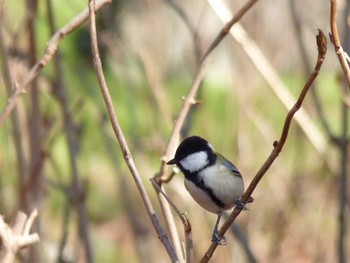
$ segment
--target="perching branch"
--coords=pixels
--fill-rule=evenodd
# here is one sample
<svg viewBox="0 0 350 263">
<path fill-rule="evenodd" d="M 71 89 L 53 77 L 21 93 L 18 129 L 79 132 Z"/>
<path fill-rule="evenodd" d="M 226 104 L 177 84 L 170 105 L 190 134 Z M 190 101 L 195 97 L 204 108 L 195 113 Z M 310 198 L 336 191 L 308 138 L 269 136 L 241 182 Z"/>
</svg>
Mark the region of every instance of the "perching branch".
<svg viewBox="0 0 350 263">
<path fill-rule="evenodd" d="M 0 127 L 1 127 L 16 105 L 18 99 L 22 93 L 25 93 L 27 88 L 38 75 L 44 66 L 45 67 L 52 58 L 56 52 L 59 43 L 64 37 L 72 32 L 87 20 L 89 16 L 89 12 L 86 8 L 85 10 L 75 17 L 67 24 L 57 31 L 51 38 L 47 44 L 47 47 L 45 53 L 42 57 L 29 71 L 18 85 L 16 85 L 13 93 L 9 99 L 7 104 L 3 110 L 0 115 Z M 96 3 L 96 10 L 98 10 L 104 6 L 107 3 L 111 2 L 111 0 L 101 0 Z"/>
<path fill-rule="evenodd" d="M 31 214 L 28 219 L 26 214 L 19 212 L 17 214 L 14 225 L 11 227 L 5 223 L 3 218 L 4 217 L 0 216 L 0 262 L 5 263 L 13 263 L 16 253 L 21 249 L 36 243 L 40 241 L 38 234 L 36 233 L 31 234 L 29 233 L 34 221 L 38 214 L 37 210 L 34 210 Z"/>
<path fill-rule="evenodd" d="M 184 124 L 189 112 L 192 105 L 196 103 L 195 97 L 200 86 L 207 65 L 209 61 L 211 55 L 214 49 L 215 49 L 228 33 L 230 29 L 258 0 L 251 0 L 245 4 L 236 14 L 222 29 L 218 35 L 214 40 L 205 53 L 201 61 L 190 90 L 187 96 L 184 100 L 184 102 L 174 126 L 163 155 L 161 164 L 159 172 L 155 176 L 155 180 L 161 188 L 162 182 L 168 182 L 173 175 L 167 175 L 167 169 L 165 163 L 171 158 L 174 153 L 175 149 L 180 137 L 180 132 Z M 169 226 L 170 231 L 173 229 L 174 221 L 171 213 L 163 213 Z M 178 241 L 177 233 L 170 232 L 173 242 L 176 246 L 179 242 Z M 158 195 L 163 211 L 169 211 L 166 206 L 167 205 L 162 198 Z"/>
<path fill-rule="evenodd" d="M 89 0 L 90 29 L 91 39 L 91 45 L 93 58 L 93 62 L 96 74 L 101 92 L 107 108 L 109 118 L 114 132 L 122 152 L 125 161 L 129 169 L 139 191 L 150 219 L 157 233 L 159 238 L 163 244 L 172 262 L 179 262 L 178 258 L 166 234 L 162 228 L 153 207 L 140 175 L 134 162 L 130 151 L 116 115 L 109 91 L 104 75 L 98 47 L 95 19 L 95 0 Z"/>
<path fill-rule="evenodd" d="M 311 86 L 318 75 L 320 71 L 322 65 L 324 61 L 327 49 L 327 42 L 323 32 L 319 29 L 319 33 L 316 37 L 317 44 L 318 50 L 318 56 L 316 64 L 314 69 L 302 90 L 297 101 L 287 114 L 284 124 L 280 139 L 273 144 L 274 147 L 271 153 L 265 162 L 255 176 L 246 191 L 242 197 L 242 202 L 245 203 L 248 201 L 258 184 L 267 171 L 278 156 L 282 149 L 287 139 L 289 131 L 290 126 L 293 118 L 295 114 L 301 107 L 305 97 Z M 241 212 L 241 209 L 235 208 L 230 215 L 227 221 L 224 223 L 219 232 L 219 236 L 222 237 L 237 217 Z M 213 241 L 201 260 L 201 263 L 208 262 L 217 248 L 217 244 Z"/>
</svg>

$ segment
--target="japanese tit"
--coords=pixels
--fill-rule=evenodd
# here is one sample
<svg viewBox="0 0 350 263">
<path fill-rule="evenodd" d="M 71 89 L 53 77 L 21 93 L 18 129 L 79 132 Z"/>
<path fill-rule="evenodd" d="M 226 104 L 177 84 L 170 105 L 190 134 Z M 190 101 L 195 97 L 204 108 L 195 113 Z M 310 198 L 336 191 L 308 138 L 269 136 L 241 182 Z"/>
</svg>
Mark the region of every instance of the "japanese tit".
<svg viewBox="0 0 350 263">
<path fill-rule="evenodd" d="M 217 214 L 217 218 L 212 237 L 212 241 L 222 245 L 226 243 L 225 238 L 219 239 L 218 226 L 223 212 L 236 206 L 242 210 L 246 210 L 245 205 L 239 200 L 244 192 L 244 182 L 241 174 L 233 164 L 220 154 L 214 151 L 213 147 L 204 139 L 198 136 L 191 136 L 182 141 L 176 150 L 175 157 L 166 163 L 169 165 L 176 164 L 185 176 L 184 184 L 187 190 L 196 202 L 205 209 L 213 213 Z"/>
</svg>

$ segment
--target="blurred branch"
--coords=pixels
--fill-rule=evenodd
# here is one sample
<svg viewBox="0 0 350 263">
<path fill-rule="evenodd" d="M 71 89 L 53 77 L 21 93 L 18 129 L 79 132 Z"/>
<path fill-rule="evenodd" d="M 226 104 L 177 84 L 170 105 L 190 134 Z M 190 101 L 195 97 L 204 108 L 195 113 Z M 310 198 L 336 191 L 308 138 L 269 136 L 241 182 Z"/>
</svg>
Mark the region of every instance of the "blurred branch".
<svg viewBox="0 0 350 263">
<path fill-rule="evenodd" d="M 46 66 L 56 52 L 59 43 L 64 37 L 72 32 L 87 20 L 89 16 L 89 11 L 86 9 L 76 16 L 68 23 L 56 32 L 47 43 L 47 47 L 45 52 L 41 59 L 35 64 L 25 76 L 19 84 L 15 86 L 15 88 L 5 107 L 0 115 L 0 127 L 1 127 L 16 105 L 18 99 L 22 93 L 25 93 L 27 88 L 31 83 L 38 75 L 42 69 L 42 68 Z M 112 0 L 100 0 L 96 2 L 96 10 L 98 10 L 107 3 L 108 3 Z"/>
<path fill-rule="evenodd" d="M 194 71 L 193 73 L 194 75 L 195 71 L 200 64 L 201 56 L 202 58 L 202 53 L 200 39 L 198 35 L 198 32 L 195 26 L 191 22 L 189 16 L 185 14 L 187 13 L 185 11 L 180 4 L 180 2 L 175 0 L 166 0 L 166 3 L 176 12 L 183 22 L 189 31 L 193 41 L 195 65 L 191 68 L 191 72 Z M 180 136 L 185 137 L 189 136 L 190 127 L 191 129 L 192 119 L 193 115 L 197 107 L 193 107 L 196 105 L 192 105 L 194 106 L 190 108 L 186 118 L 185 119 L 184 123 L 181 128 L 180 135 Z M 201 90 L 202 82 L 199 85 L 198 89 Z M 200 96 L 200 94 L 197 95 Z"/>
<path fill-rule="evenodd" d="M 22 190 L 25 175 L 26 165 L 25 150 L 24 152 L 22 133 L 23 129 L 22 129 L 19 117 L 19 113 L 17 109 L 15 109 L 11 118 L 13 129 L 13 138 L 16 151 L 17 161 L 18 174 L 20 186 Z M 11 72 L 9 64 L 8 50 L 7 49 L 4 37 L 4 29 L 3 27 L 4 21 L 0 21 L 0 56 L 2 57 L 2 61 L 3 75 L 6 92 L 8 97 L 10 97 L 12 92 L 13 83 L 14 83 Z M 2 7 L 0 10 L 0 19 L 4 19 Z"/>
<path fill-rule="evenodd" d="M 349 131 L 349 104 L 345 103 L 344 98 L 341 107 L 341 133 L 337 144 L 336 145 L 338 148 L 340 157 L 339 158 L 339 179 L 338 183 L 339 187 L 338 202 L 339 206 L 338 215 L 338 228 L 337 247 L 338 263 L 344 263 L 348 261 L 347 259 L 348 225 L 348 217 L 349 217 L 347 209 L 349 202 L 348 196 L 349 196 L 348 190 L 349 188 L 348 182 L 349 170 L 349 139 L 348 135 Z M 349 21 L 350 1 L 348 0 L 344 11 L 344 18 L 343 22 L 344 28 L 344 46 L 345 50 L 350 50 L 350 32 Z M 350 98 L 348 90 L 345 87 L 346 84 L 343 78 L 339 85 L 339 89 L 345 93 L 347 91 L 347 98 Z M 347 56 L 347 63 L 349 63 L 349 59 Z"/>
<path fill-rule="evenodd" d="M 54 58 L 54 65 L 55 79 L 53 85 L 53 93 L 59 103 L 62 112 L 64 124 L 64 131 L 66 135 L 68 149 L 68 153 L 71 171 L 71 183 L 70 181 L 71 194 L 68 198 L 75 209 L 76 209 L 78 221 L 78 226 L 79 236 L 83 244 L 85 255 L 85 261 L 88 263 L 94 262 L 93 250 L 92 250 L 89 231 L 88 214 L 85 202 L 86 196 L 84 186 L 83 186 L 78 172 L 77 159 L 78 145 L 76 133 L 76 128 L 69 110 L 69 104 L 65 84 L 64 82 L 63 69 L 61 58 L 61 54 L 58 48 Z M 54 15 L 51 0 L 47 0 L 47 12 L 49 21 L 50 33 L 54 34 L 56 28 Z M 64 214 L 64 225 L 62 239 L 60 243 L 60 248 L 63 247 L 68 231 L 69 213 Z"/>
<path fill-rule="evenodd" d="M 274 147 L 271 153 L 265 162 L 254 177 L 252 181 L 246 191 L 242 197 L 242 202 L 245 203 L 248 201 L 258 184 L 267 171 L 278 156 L 282 149 L 287 139 L 289 131 L 290 126 L 293 118 L 295 114 L 301 107 L 305 97 L 311 86 L 318 75 L 320 71 L 322 65 L 324 61 L 327 49 L 327 42 L 323 32 L 319 29 L 319 33 L 316 37 L 318 50 L 318 56 L 316 64 L 314 69 L 306 83 L 303 88 L 299 96 L 297 101 L 287 114 L 279 141 L 275 141 L 273 145 Z M 221 228 L 219 232 L 219 236 L 222 237 L 237 217 L 242 211 L 236 207 L 235 207 L 228 219 Z M 217 244 L 213 241 L 211 245 L 201 260 L 201 263 L 208 262 L 217 248 Z"/>
<path fill-rule="evenodd" d="M 198 37 L 198 33 L 196 29 L 183 9 L 179 4 L 181 2 L 174 0 L 166 0 L 165 2 L 170 6 L 173 8 L 173 9 L 178 15 L 184 23 L 190 32 L 193 40 L 195 57 L 196 67 L 199 65 L 202 56 L 200 38 Z"/>
<path fill-rule="evenodd" d="M 278 75 L 272 66 L 258 47 L 239 23 L 235 27 L 231 29 L 230 33 L 234 38 L 242 47 L 260 73 L 269 85 L 273 91 L 287 109 L 291 108 L 295 99 Z M 305 110 L 301 109 L 298 115 L 295 117 L 296 121 L 312 144 L 320 156 L 324 156 L 326 152 L 326 142 L 323 136 Z M 224 24 L 232 15 L 222 1 L 218 1 L 208 0 L 214 11 L 222 21 Z"/>
<path fill-rule="evenodd" d="M 341 136 L 338 140 L 338 144 L 337 144 L 340 156 L 339 159 L 340 168 L 339 171 L 339 189 L 338 200 L 339 204 L 338 219 L 338 238 L 337 242 L 338 260 L 339 263 L 347 263 L 347 253 L 348 249 L 346 244 L 348 228 L 347 212 L 348 198 L 348 167 L 349 160 L 348 147 L 349 143 L 348 134 L 349 128 L 348 126 L 349 122 L 348 115 L 349 108 L 344 104 L 342 104 L 342 117 L 341 121 L 342 125 L 341 132 Z M 342 85 L 342 83 L 339 84 Z"/>
<path fill-rule="evenodd" d="M 246 254 L 249 263 L 258 263 L 258 261 L 252 250 L 252 249 L 247 239 L 247 238 L 246 234 L 244 234 L 241 228 L 237 225 L 233 223 L 230 228 L 230 230 L 241 245 L 243 249 Z"/>
<path fill-rule="evenodd" d="M 297 12 L 297 8 L 295 0 L 289 0 L 293 23 L 296 31 L 296 37 L 301 56 L 303 62 L 302 64 L 304 68 L 304 74 L 306 78 L 312 70 L 312 66 L 310 60 L 307 55 L 306 51 L 306 47 L 304 44 L 302 36 L 303 36 L 302 31 L 302 25 L 298 16 Z M 331 129 L 329 123 L 328 123 L 324 113 L 323 107 L 318 96 L 317 91 L 317 87 L 313 88 L 310 91 L 313 102 L 322 125 L 325 131 L 329 138 L 334 138 L 334 134 Z"/>
<path fill-rule="evenodd" d="M 28 219 L 25 213 L 19 212 L 17 214 L 14 225 L 11 227 L 6 224 L 2 216 L 0 216 L 0 262 L 5 263 L 10 263 L 14 262 L 15 254 L 21 249 L 29 246 L 38 242 L 39 242 L 39 237 L 37 233 L 29 234 L 30 230 L 33 224 L 35 219 L 38 215 L 37 209 L 33 210 Z"/>
<path fill-rule="evenodd" d="M 153 225 L 170 258 L 172 262 L 179 262 L 178 258 L 166 234 L 162 228 L 156 214 L 147 192 L 134 162 L 130 151 L 116 115 L 109 91 L 104 75 L 98 48 L 97 36 L 95 20 L 95 0 L 89 0 L 90 29 L 91 39 L 91 44 L 94 66 L 100 89 L 105 102 L 112 127 L 124 157 L 126 163 L 132 175 L 143 201 L 148 214 Z"/>
<path fill-rule="evenodd" d="M 338 32 L 337 23 L 337 0 L 331 0 L 331 17 L 330 21 L 331 31 L 330 37 L 339 61 L 343 70 L 344 75 L 347 83 L 348 89 L 344 90 L 342 90 L 342 86 L 339 87 L 341 87 L 340 94 L 341 92 L 341 97 L 346 105 L 350 108 L 350 93 L 349 95 L 350 87 L 350 70 L 349 65 L 347 59 L 348 56 L 342 47 L 341 44 Z"/>
</svg>

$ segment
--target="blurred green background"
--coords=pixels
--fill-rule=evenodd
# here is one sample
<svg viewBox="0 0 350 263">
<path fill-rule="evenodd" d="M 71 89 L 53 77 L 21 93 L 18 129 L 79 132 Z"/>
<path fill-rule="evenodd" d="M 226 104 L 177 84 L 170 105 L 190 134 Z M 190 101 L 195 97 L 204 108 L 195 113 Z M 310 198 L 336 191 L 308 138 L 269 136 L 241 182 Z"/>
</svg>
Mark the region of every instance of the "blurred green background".
<svg viewBox="0 0 350 263">
<path fill-rule="evenodd" d="M 164 223 L 155 193 L 149 181 L 159 170 L 160 161 L 175 120 L 182 106 L 182 97 L 188 93 L 199 64 L 199 59 L 223 26 L 206 1 L 179 1 L 174 4 L 184 12 L 189 27 L 169 1 L 113 1 L 97 12 L 97 29 L 105 76 L 113 99 L 116 112 L 131 151 L 160 219 Z M 341 173 L 342 155 L 337 145 L 333 144 L 330 136 L 340 137 L 346 119 L 338 90 L 342 73 L 332 46 L 328 42 L 329 48 L 325 63 L 314 87 L 324 118 L 332 134 L 325 129 L 314 101 L 308 93 L 303 107 L 323 139 L 325 150 L 321 152 L 314 148 L 299 125 L 293 121 L 286 145 L 253 194 L 255 201 L 249 207 L 249 211 L 241 214 L 236 223 L 247 239 L 254 258 L 249 258 L 238 239 L 227 232 L 228 246 L 218 248 L 211 262 L 336 262 L 339 257 L 338 231 L 339 199 L 339 177 Z M 151 225 L 111 128 L 92 64 L 88 22 L 62 40 L 59 45 L 59 58 L 63 71 L 60 77 L 66 92 L 69 114 L 72 122 L 78 174 L 84 189 L 92 248 L 95 262 L 170 262 Z M 0 213 L 11 219 L 18 209 L 38 208 L 40 218 L 36 229 L 40 234 L 36 257 L 24 250 L 17 261 L 28 262 L 34 257 L 39 262 L 86 262 L 78 232 L 78 219 L 76 206 L 69 204 L 72 171 L 62 108 L 55 94 L 58 75 L 54 62 L 50 61 L 43 69 L 36 80 L 39 126 L 33 128 L 39 135 L 40 142 L 31 141 L 29 127 L 33 121 L 32 87 L 22 96 L 17 105 L 21 135 L 15 136 L 12 122 L 8 119 L 0 129 Z M 216 49 L 207 69 L 197 99 L 201 102 L 194 107 L 183 131 L 184 136 L 196 134 L 205 138 L 221 153 L 236 164 L 244 176 L 246 187 L 271 152 L 273 142 L 279 138 L 287 110 L 236 41 L 228 35 Z M 241 20 L 242 25 L 264 54 L 288 90 L 296 99 L 308 76 L 306 63 L 301 54 L 300 41 L 310 64 L 314 65 L 317 55 L 315 36 L 318 28 L 329 33 L 329 3 L 294 1 L 259 1 Z M 1 1 L 1 22 L 8 61 L 14 83 L 20 83 L 30 68 L 30 58 L 40 59 L 51 36 L 49 24 L 48 1 Z M 192 225 L 196 262 L 200 259 L 208 247 L 216 216 L 201 209 L 191 198 L 183 186 L 183 177 L 179 173 L 165 187 L 169 196 L 182 212 L 186 212 Z M 37 185 L 30 190 L 26 206 L 20 197 L 23 183 L 18 171 L 18 158 L 14 143 L 17 139 L 22 142 L 25 161 L 25 179 L 33 175 L 33 144 L 38 143 L 42 157 Z M 65 1 L 51 0 L 53 17 L 58 29 L 87 7 L 87 1 Z M 33 20 L 36 54 L 31 53 L 28 24 L 31 7 L 38 4 Z M 4 108 L 7 102 L 4 75 L 5 56 L 1 56 L 2 72 L 0 79 L 0 109 Z M 246 1 L 226 1 L 234 14 Z M 342 30 L 343 15 L 345 6 L 339 6 L 339 25 Z M 66 230 L 67 236 L 61 253 L 58 247 Z M 183 232 L 180 220 L 175 216 L 181 238 Z M 345 247 L 349 258 L 350 244 L 346 240 Z M 293 18 L 291 3 L 297 8 Z M 31 198 L 34 192 L 40 197 Z"/>
</svg>

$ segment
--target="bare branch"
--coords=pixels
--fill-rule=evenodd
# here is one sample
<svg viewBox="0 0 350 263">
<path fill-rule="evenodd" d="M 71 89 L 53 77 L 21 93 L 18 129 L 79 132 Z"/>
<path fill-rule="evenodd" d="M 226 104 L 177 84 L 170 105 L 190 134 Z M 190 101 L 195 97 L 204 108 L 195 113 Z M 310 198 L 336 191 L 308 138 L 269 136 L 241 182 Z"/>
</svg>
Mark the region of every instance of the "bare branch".
<svg viewBox="0 0 350 263">
<path fill-rule="evenodd" d="M 273 145 L 274 147 L 271 153 L 265 162 L 255 176 L 246 191 L 242 197 L 242 202 L 246 204 L 253 192 L 262 178 L 265 174 L 269 168 L 278 156 L 282 149 L 287 139 L 291 122 L 295 114 L 300 108 L 306 95 L 314 81 L 318 75 L 320 71 L 322 65 L 325 58 L 327 47 L 327 42 L 323 32 L 319 29 L 319 33 L 316 37 L 318 50 L 318 58 L 314 69 L 302 90 L 297 101 L 288 113 L 286 117 L 281 135 L 279 141 L 275 141 Z M 224 223 L 219 232 L 219 235 L 221 238 L 241 212 L 241 209 L 235 208 L 230 215 L 227 221 Z M 202 263 L 209 261 L 216 249 L 218 245 L 213 241 L 211 245 L 201 260 Z"/>
</svg>

